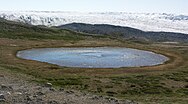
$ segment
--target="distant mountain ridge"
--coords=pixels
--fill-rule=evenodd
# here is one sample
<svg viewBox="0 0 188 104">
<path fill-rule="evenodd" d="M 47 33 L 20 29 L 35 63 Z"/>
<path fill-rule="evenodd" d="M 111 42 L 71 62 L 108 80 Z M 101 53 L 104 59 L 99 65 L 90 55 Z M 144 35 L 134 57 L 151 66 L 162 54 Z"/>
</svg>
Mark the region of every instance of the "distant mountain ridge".
<svg viewBox="0 0 188 104">
<path fill-rule="evenodd" d="M 132 28 L 128 27 L 115 26 L 111 25 L 103 24 L 97 24 L 91 25 L 93 24 L 76 23 L 71 23 L 73 24 L 61 25 L 63 26 L 58 26 L 58 28 L 65 29 L 73 30 L 74 31 L 88 33 L 94 35 L 101 35 L 99 34 L 107 35 L 118 38 L 122 38 L 132 40 L 144 41 L 157 42 L 188 42 L 188 34 L 177 33 L 169 32 L 147 32 Z"/>
<path fill-rule="evenodd" d="M 58 12 L 52 11 L 0 11 L 0 18 L 1 18 L 14 21 L 21 22 L 33 25 L 57 26 L 68 24 L 76 22 L 77 23 L 98 24 L 106 24 L 122 26 L 130 27 L 139 29 L 145 31 L 154 31 L 161 32 L 159 31 L 172 32 L 176 32 L 188 34 L 188 15 L 167 14 L 165 13 L 135 13 L 115 12 L 66 12 L 56 11 Z"/>
</svg>

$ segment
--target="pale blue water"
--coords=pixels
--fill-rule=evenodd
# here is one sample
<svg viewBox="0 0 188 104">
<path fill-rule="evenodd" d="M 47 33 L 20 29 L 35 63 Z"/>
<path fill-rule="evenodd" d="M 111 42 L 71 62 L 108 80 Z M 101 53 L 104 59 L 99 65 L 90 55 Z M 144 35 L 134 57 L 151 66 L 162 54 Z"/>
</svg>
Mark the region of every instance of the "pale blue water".
<svg viewBox="0 0 188 104">
<path fill-rule="evenodd" d="M 91 68 L 111 68 L 130 67 L 149 66 L 157 65 L 162 64 L 166 61 L 168 60 L 168 58 L 162 55 L 147 51 L 140 50 L 127 48 L 121 48 L 103 47 L 100 47 L 96 48 L 47 48 L 35 49 L 19 51 L 17 54 L 17 57 L 30 60 L 34 60 L 42 62 L 45 62 L 58 65 L 61 66 L 72 67 Z"/>
</svg>

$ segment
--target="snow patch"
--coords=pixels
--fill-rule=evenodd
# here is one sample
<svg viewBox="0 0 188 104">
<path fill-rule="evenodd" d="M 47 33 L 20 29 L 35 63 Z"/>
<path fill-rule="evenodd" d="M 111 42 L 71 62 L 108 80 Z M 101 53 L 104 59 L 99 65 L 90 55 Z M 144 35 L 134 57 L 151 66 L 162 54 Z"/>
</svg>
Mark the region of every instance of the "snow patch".
<svg viewBox="0 0 188 104">
<path fill-rule="evenodd" d="M 184 33 L 188 34 L 188 16 L 184 15 L 171 14 L 161 13 L 135 13 L 115 12 L 66 12 L 56 11 L 58 12 L 50 11 L 0 11 L 0 17 L 9 20 L 20 22 L 22 22 L 34 25 L 39 25 L 52 26 L 56 26 L 63 25 L 76 22 L 77 23 L 101 24 L 108 24 L 122 26 L 126 26 L 143 30 L 144 31 L 156 31 L 175 32 Z"/>
</svg>

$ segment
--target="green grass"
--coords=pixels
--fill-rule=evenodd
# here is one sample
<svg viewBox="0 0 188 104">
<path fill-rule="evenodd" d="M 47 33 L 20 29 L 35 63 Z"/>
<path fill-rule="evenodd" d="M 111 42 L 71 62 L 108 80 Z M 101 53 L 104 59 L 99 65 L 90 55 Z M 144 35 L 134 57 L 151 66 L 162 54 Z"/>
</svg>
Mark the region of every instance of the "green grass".
<svg viewBox="0 0 188 104">
<path fill-rule="evenodd" d="M 52 28 L 38 26 L 34 26 L 25 24 L 18 23 L 16 22 L 12 22 L 0 19 L 0 38 L 20 39 L 40 40 L 50 39 L 55 40 L 75 41 L 77 41 L 85 39 L 89 37 L 96 38 L 104 38 L 104 36 L 91 36 L 68 30 L 64 30 L 60 29 Z"/>
<path fill-rule="evenodd" d="M 66 30 L 59 30 L 59 29 L 28 25 L 24 24 L 17 23 L 4 20 L 0 20 L 0 38 L 6 38 L 5 43 L 0 43 L 0 50 L 0 70 L 8 70 L 15 73 L 21 73 L 35 77 L 32 81 L 43 84 L 47 82 L 51 83 L 56 87 L 61 87 L 84 91 L 101 95 L 117 97 L 123 99 L 129 99 L 144 103 L 151 103 L 169 104 L 173 103 L 182 104 L 186 104 L 188 100 L 188 48 L 173 48 L 156 47 L 146 43 L 131 40 L 131 41 L 102 36 L 91 36 L 88 34 L 83 34 Z M 157 50 L 162 53 L 166 52 L 170 52 L 174 53 L 178 55 L 182 58 L 183 62 L 179 63 L 176 65 L 169 67 L 158 67 L 156 70 L 150 67 L 138 68 L 131 68 L 109 69 L 99 69 L 97 70 L 93 69 L 71 68 L 61 67 L 53 65 L 42 63 L 31 62 L 24 60 L 17 59 L 14 55 L 17 50 L 30 48 L 47 47 L 66 46 L 74 41 L 76 46 L 80 47 L 87 46 L 120 46 L 127 47 L 129 46 L 141 49 L 150 50 Z M 169 56 L 172 60 L 165 64 L 173 63 L 176 58 Z M 15 48 L 9 45 L 12 44 L 18 45 Z M 119 43 L 113 45 L 114 39 Z M 49 43 L 52 41 L 58 43 Z M 99 39 L 108 39 L 108 41 L 104 40 Z M 7 55 L 8 54 L 12 54 L 14 56 Z M 93 44 L 88 42 L 93 41 Z M 37 43 L 34 45 L 32 44 Z"/>
</svg>

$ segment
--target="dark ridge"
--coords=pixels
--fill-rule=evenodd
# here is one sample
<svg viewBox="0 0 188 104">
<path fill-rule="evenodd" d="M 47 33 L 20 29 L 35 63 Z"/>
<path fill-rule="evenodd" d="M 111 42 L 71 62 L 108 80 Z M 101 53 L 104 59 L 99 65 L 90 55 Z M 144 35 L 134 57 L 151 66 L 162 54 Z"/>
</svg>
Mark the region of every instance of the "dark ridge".
<svg viewBox="0 0 188 104">
<path fill-rule="evenodd" d="M 43 26 L 36 26 L 19 22 L 10 21 L 0 18 L 0 38 L 20 39 L 29 39 L 36 40 L 47 39 L 64 40 L 76 41 L 81 40 L 87 38 L 88 35 L 83 34 L 76 32 L 75 32 L 68 30 L 63 29 L 51 28 Z"/>
<path fill-rule="evenodd" d="M 97 24 L 91 25 L 93 24 L 76 23 L 71 23 L 73 24 L 69 24 L 58 26 L 57 28 L 73 30 L 73 31 L 87 33 L 94 35 L 101 35 L 99 34 L 107 35 L 120 38 L 132 40 L 146 41 L 155 42 L 188 42 L 188 34 L 177 33 L 169 32 L 149 32 L 141 31 L 141 30 L 128 27 L 116 26 L 105 24 Z"/>
</svg>

